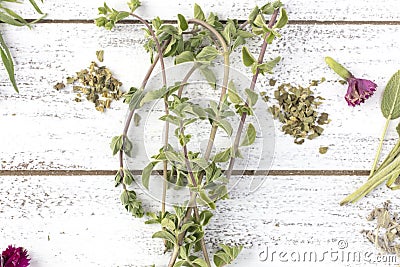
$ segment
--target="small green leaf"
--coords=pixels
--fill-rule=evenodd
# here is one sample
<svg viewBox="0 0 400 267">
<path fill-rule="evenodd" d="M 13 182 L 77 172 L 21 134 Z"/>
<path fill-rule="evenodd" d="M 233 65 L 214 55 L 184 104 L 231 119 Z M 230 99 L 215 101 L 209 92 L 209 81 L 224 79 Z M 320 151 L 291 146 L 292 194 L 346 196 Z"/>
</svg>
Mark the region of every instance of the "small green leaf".
<svg viewBox="0 0 400 267">
<path fill-rule="evenodd" d="M 254 62 L 255 64 L 256 60 L 250 52 L 249 52 L 247 47 L 243 46 L 242 49 L 242 58 L 243 62 L 246 67 L 250 67 Z"/>
<path fill-rule="evenodd" d="M 235 104 L 239 104 L 243 102 L 242 98 L 238 95 L 237 90 L 232 80 L 231 80 L 228 85 L 228 97 L 231 103 Z"/>
<path fill-rule="evenodd" d="M 210 86 L 214 89 L 216 89 L 216 81 L 217 79 L 213 71 L 210 69 L 206 67 L 200 68 L 200 70 L 202 74 L 206 79 Z"/>
<path fill-rule="evenodd" d="M 201 200 L 212 209 L 215 209 L 216 207 L 215 203 L 212 201 L 205 191 L 206 190 L 200 190 L 199 195 Z"/>
<path fill-rule="evenodd" d="M 227 120 L 221 119 L 217 121 L 215 121 L 219 127 L 220 127 L 226 132 L 228 136 L 231 136 L 233 132 L 233 129 L 231 125 Z"/>
<path fill-rule="evenodd" d="M 150 176 L 152 172 L 152 171 L 157 164 L 159 162 L 151 162 L 143 169 L 142 176 L 142 182 L 143 186 L 147 189 L 149 189 L 149 184 Z"/>
<path fill-rule="evenodd" d="M 115 187 L 119 186 L 121 184 L 122 180 L 121 174 L 121 170 L 118 170 L 115 176 Z"/>
<path fill-rule="evenodd" d="M 129 16 L 130 14 L 129 12 L 121 11 L 123 12 L 119 12 L 116 17 L 115 22 L 115 23 Z"/>
<path fill-rule="evenodd" d="M 256 138 L 256 131 L 254 125 L 250 123 L 247 129 L 246 134 L 245 133 L 244 139 L 241 144 L 241 146 L 248 146 L 254 143 L 254 142 Z"/>
<path fill-rule="evenodd" d="M 141 2 L 138 0 L 130 0 L 128 3 L 128 5 L 132 13 L 135 12 L 136 9 L 141 6 Z"/>
<path fill-rule="evenodd" d="M 8 74 L 10 80 L 14 88 L 17 93 L 19 92 L 18 89 L 15 78 L 14 70 L 14 66 L 12 57 L 10 52 L 0 32 L 0 52 L 2 60 Z"/>
<path fill-rule="evenodd" d="M 400 70 L 398 70 L 391 78 L 387 84 L 383 93 L 381 105 L 381 109 L 382 113 L 385 118 L 396 119 L 400 117 Z"/>
<path fill-rule="evenodd" d="M 277 28 L 282 28 L 287 24 L 288 20 L 288 18 L 286 10 L 282 7 L 280 9 L 280 14 L 278 19 L 274 27 Z"/>
<path fill-rule="evenodd" d="M 199 5 L 195 3 L 194 8 L 194 17 L 197 19 L 205 21 L 203 20 L 205 20 L 205 16 L 204 13 Z"/>
<path fill-rule="evenodd" d="M 251 12 L 248 18 L 249 23 L 252 24 L 255 19 L 259 13 L 259 11 L 260 11 L 258 6 L 256 6 Z"/>
<path fill-rule="evenodd" d="M 132 157 L 132 151 L 133 147 L 132 142 L 128 139 L 129 138 L 125 136 L 125 138 L 123 140 L 123 150 L 125 154 L 129 157 Z"/>
<path fill-rule="evenodd" d="M 280 62 L 281 58 L 280 56 L 279 56 L 274 59 L 270 61 L 257 65 L 258 68 L 261 74 L 270 73 L 272 73 L 272 71 L 279 62 Z"/>
<path fill-rule="evenodd" d="M 155 233 L 154 233 L 152 237 L 153 238 L 159 238 L 164 239 L 174 244 L 175 246 L 177 243 L 177 241 L 175 237 L 170 233 L 166 231 L 159 231 Z"/>
<path fill-rule="evenodd" d="M 124 169 L 123 171 L 124 175 L 123 178 L 123 182 L 124 184 L 129 186 L 130 185 L 131 185 L 134 180 L 134 179 L 133 175 L 129 169 Z"/>
<path fill-rule="evenodd" d="M 214 262 L 217 267 L 221 267 L 232 263 L 233 260 L 237 258 L 243 247 L 243 246 L 234 247 L 230 247 L 226 245 L 222 244 L 220 244 L 220 247 L 223 249 L 218 251 L 214 254 Z"/>
<path fill-rule="evenodd" d="M 154 90 L 147 92 L 143 98 L 140 103 L 140 106 L 144 105 L 144 104 L 152 101 L 155 100 L 163 98 L 167 91 L 166 87 L 163 87 L 157 90 Z"/>
<path fill-rule="evenodd" d="M 122 136 L 121 134 L 121 136 L 117 136 L 113 137 L 111 143 L 110 142 L 110 147 L 114 156 L 116 154 L 121 150 L 122 150 L 123 143 Z"/>
<path fill-rule="evenodd" d="M 40 14 L 44 14 L 43 13 L 40 9 L 39 7 L 34 0 L 29 0 L 29 1 L 36 11 L 37 12 Z"/>
<path fill-rule="evenodd" d="M 217 163 L 220 162 L 224 162 L 228 161 L 231 156 L 231 151 L 232 149 L 230 148 L 228 148 L 224 150 L 223 151 L 218 153 L 213 157 L 213 161 Z"/>
<path fill-rule="evenodd" d="M 204 259 L 200 258 L 197 258 L 191 262 L 201 267 L 208 267 L 208 265 L 205 261 Z"/>
<path fill-rule="evenodd" d="M 180 14 L 178 14 L 178 25 L 181 30 L 184 31 L 188 29 L 188 24 L 184 16 Z"/>
<path fill-rule="evenodd" d="M 219 51 L 214 47 L 212 46 L 206 46 L 197 54 L 196 59 L 197 61 L 201 61 L 210 62 L 214 60 L 218 55 L 220 55 Z"/>
<path fill-rule="evenodd" d="M 170 219 L 168 218 L 164 218 L 161 222 L 161 226 L 168 229 L 169 230 L 174 231 L 176 227 L 174 222 Z"/>
<path fill-rule="evenodd" d="M 193 53 L 194 52 L 189 51 L 185 51 L 175 57 L 175 64 L 179 64 L 187 62 L 191 62 L 195 60 Z"/>
<path fill-rule="evenodd" d="M 245 90 L 246 95 L 247 95 L 248 101 L 249 103 L 247 104 L 251 107 L 255 105 L 258 99 L 258 94 L 251 90 L 247 88 Z"/>
<path fill-rule="evenodd" d="M 200 223 L 202 226 L 206 226 L 209 222 L 210 220 L 213 216 L 213 215 L 209 210 L 205 210 L 201 212 L 199 217 L 200 219 Z"/>
</svg>

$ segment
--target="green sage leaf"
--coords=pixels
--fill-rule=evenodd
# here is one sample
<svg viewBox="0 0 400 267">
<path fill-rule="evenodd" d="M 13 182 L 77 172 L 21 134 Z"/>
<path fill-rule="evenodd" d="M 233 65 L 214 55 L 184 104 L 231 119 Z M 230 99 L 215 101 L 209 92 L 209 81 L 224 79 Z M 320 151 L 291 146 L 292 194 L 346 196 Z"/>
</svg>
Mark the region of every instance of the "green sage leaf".
<svg viewBox="0 0 400 267">
<path fill-rule="evenodd" d="M 382 96 L 381 109 L 383 116 L 388 119 L 396 119 L 400 117 L 400 70 L 398 70 L 391 78 L 387 84 Z"/>
</svg>

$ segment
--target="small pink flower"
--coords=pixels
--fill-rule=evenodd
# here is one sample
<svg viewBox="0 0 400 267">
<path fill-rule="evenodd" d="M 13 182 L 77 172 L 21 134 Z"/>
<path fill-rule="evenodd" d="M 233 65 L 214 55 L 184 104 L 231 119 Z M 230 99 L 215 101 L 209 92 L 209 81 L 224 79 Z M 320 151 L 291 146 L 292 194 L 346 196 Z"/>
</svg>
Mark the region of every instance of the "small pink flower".
<svg viewBox="0 0 400 267">
<path fill-rule="evenodd" d="M 371 96 L 372 96 L 376 89 L 377 85 L 373 82 L 369 80 L 363 79 L 359 79 L 352 76 L 347 81 L 349 86 L 348 87 L 347 94 L 346 92 L 345 98 L 349 106 L 353 106 L 358 105 L 363 102 Z"/>
<path fill-rule="evenodd" d="M 27 251 L 21 247 L 17 248 L 11 245 L 9 245 L 7 249 L 3 251 L 1 256 L 3 261 L 3 263 L 2 267 L 25 267 L 29 266 L 30 258 L 29 260 Z"/>
</svg>

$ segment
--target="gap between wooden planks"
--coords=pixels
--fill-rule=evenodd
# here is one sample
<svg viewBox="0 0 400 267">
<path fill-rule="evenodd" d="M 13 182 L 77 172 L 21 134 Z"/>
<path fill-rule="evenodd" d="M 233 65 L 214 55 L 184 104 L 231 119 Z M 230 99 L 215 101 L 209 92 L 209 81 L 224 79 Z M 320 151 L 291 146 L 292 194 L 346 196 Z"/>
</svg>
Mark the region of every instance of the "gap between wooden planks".
<svg viewBox="0 0 400 267">
<path fill-rule="evenodd" d="M 369 171 L 365 170 L 268 170 L 234 170 L 233 175 L 261 176 L 368 176 Z M 90 175 L 94 176 L 115 175 L 116 170 L 0 170 L 0 176 L 85 176 Z M 142 171 L 140 170 L 134 170 L 131 172 L 135 175 L 141 175 Z M 152 174 L 155 175 L 163 173 L 161 171 L 153 171 Z"/>
<path fill-rule="evenodd" d="M 333 20 L 326 21 L 310 20 L 290 20 L 287 24 L 296 25 L 400 25 L 400 21 L 355 21 Z M 75 19 L 66 20 L 64 19 L 43 19 L 35 24 L 42 23 L 46 24 L 51 23 L 55 23 L 76 24 L 93 24 L 95 20 Z M 126 19 L 128 20 L 123 20 L 118 22 L 118 24 L 143 24 L 137 20 Z M 171 24 L 175 24 L 178 22 L 175 20 L 162 20 L 166 23 Z M 241 24 L 245 22 L 244 20 L 238 20 L 238 23 Z M 35 19 L 27 19 L 28 22 L 33 22 Z M 225 20 L 221 20 L 222 23 L 226 22 Z"/>
</svg>

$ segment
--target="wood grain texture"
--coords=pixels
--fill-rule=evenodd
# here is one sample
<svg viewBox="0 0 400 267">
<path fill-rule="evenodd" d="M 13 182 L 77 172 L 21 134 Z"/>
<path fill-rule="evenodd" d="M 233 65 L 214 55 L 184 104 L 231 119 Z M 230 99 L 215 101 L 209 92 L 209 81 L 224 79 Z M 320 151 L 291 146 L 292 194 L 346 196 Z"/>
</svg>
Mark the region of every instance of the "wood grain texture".
<svg viewBox="0 0 400 267">
<path fill-rule="evenodd" d="M 73 102 L 74 94 L 69 89 L 58 92 L 52 88 L 54 84 L 88 65 L 95 57 L 94 52 L 101 47 L 105 50 L 105 63 L 124 84 L 125 91 L 131 85 L 139 85 L 148 65 L 148 56 L 142 47 L 144 40 L 139 26 L 123 25 L 111 32 L 101 30 L 90 24 L 39 24 L 32 30 L 25 28 L 4 28 L 4 35 L 16 59 L 16 71 L 21 93 L 16 95 L 10 86 L 4 70 L 0 71 L 0 96 L 1 110 L 0 123 L 1 169 L 37 169 L 41 170 L 52 169 L 114 170 L 118 161 L 110 155 L 109 144 L 110 139 L 121 132 L 127 107 L 121 103 L 112 103 L 112 109 L 103 114 L 98 113 L 88 102 L 78 103 Z M 278 129 L 279 125 L 265 127 L 258 135 L 256 149 L 262 137 L 274 136 L 275 150 L 272 170 L 306 170 L 362 170 L 370 167 L 384 121 L 379 110 L 380 95 L 388 79 L 400 64 L 398 39 L 400 26 L 366 25 L 342 25 L 334 27 L 327 25 L 292 25 L 282 32 L 284 37 L 268 49 L 267 58 L 281 55 L 283 59 L 276 69 L 274 74 L 260 79 L 257 88 L 272 95 L 274 89 L 267 85 L 269 78 L 277 78 L 278 84 L 288 82 L 305 86 L 312 80 L 326 77 L 327 81 L 314 90 L 327 99 L 321 109 L 328 112 L 332 120 L 321 137 L 300 146 L 294 144 L 291 137 L 283 135 Z M 347 106 L 343 98 L 346 88 L 337 82 L 337 78 L 324 64 L 323 59 L 326 54 L 336 58 L 351 69 L 355 75 L 373 79 L 379 86 L 376 95 L 360 107 L 352 108 Z M 152 151 L 157 151 L 161 144 L 153 140 L 159 140 L 160 132 L 157 127 L 146 132 L 146 138 L 137 135 L 137 146 L 145 144 L 151 148 L 147 156 L 142 149 L 135 161 L 135 169 L 142 169 Z M 235 53 L 232 58 L 234 68 L 249 75 L 249 71 L 243 68 L 239 54 Z M 392 124 L 385 147 L 385 151 L 394 143 L 397 135 Z M 318 148 L 322 145 L 331 147 L 326 155 L 319 155 Z M 259 169 L 268 169 L 270 154 L 264 153 L 263 158 L 268 160 Z M 265 110 L 259 109 L 259 120 L 264 122 L 264 116 L 268 116 Z M 250 45 L 252 53 L 257 53 L 254 43 Z M 253 165 L 257 166 L 256 158 L 250 158 Z M 207 130 L 202 136 L 207 137 Z M 200 91 L 197 96 L 202 97 Z"/>
<path fill-rule="evenodd" d="M 120 188 L 113 188 L 113 176 L 33 177 L 0 177 L 0 248 L 12 243 L 26 247 L 29 251 L 32 258 L 32 267 L 75 266 L 148 266 L 154 263 L 158 266 L 164 266 L 168 256 L 162 254 L 162 242 L 151 238 L 152 233 L 158 230 L 157 226 L 143 224 L 144 219 L 135 219 L 127 214 L 119 202 Z M 210 251 L 215 251 L 219 243 L 242 244 L 245 248 L 234 266 L 309 266 L 309 262 L 298 265 L 287 263 L 281 265 L 278 260 L 273 263 L 260 261 L 259 254 L 266 249 L 280 251 L 315 251 L 320 254 L 324 251 L 364 252 L 372 252 L 375 258 L 378 254 L 375 249 L 359 232 L 364 229 L 372 229 L 375 225 L 371 222 L 367 222 L 365 218 L 373 208 L 388 199 L 393 200 L 393 209 L 398 208 L 400 203 L 395 193 L 382 187 L 355 205 L 340 208 L 338 201 L 362 183 L 365 177 L 309 177 L 305 176 L 289 177 L 255 177 L 262 184 L 259 189 L 251 193 L 248 188 L 250 176 L 233 178 L 232 182 L 236 184 L 231 190 L 231 199 L 219 202 L 211 223 L 207 228 L 206 238 Z M 137 189 L 146 210 L 158 210 L 159 202 L 141 190 Z M 367 262 L 338 262 L 327 260 L 314 266 L 366 266 Z M 340 239 L 348 243 L 348 248 L 341 250 L 337 247 Z M 383 263 L 369 266 L 395 266 Z"/>
<path fill-rule="evenodd" d="M 327 0 L 288 0 L 283 2 L 287 7 L 291 20 L 343 21 L 400 21 L 398 1 L 394 0 L 383 0 L 375 1 L 371 0 L 359 1 L 355 1 L 339 0 L 334 2 Z M 193 16 L 193 7 L 194 3 L 198 3 L 204 10 L 207 13 L 211 11 L 217 13 L 223 19 L 229 18 L 246 19 L 252 8 L 256 5 L 263 6 L 267 1 L 252 0 L 252 1 L 231 0 L 225 1 L 221 0 L 213 1 L 206 0 L 188 1 L 172 0 L 168 1 L 160 0 L 142 1 L 142 6 L 138 11 L 139 14 L 151 19 L 157 16 L 167 20 L 175 20 L 177 12 L 187 16 Z M 70 1 L 45 1 L 41 6 L 44 12 L 48 13 L 47 19 L 60 19 L 64 20 L 79 19 L 89 20 L 97 17 L 97 8 L 103 4 L 103 1 L 91 0 L 82 1 L 76 0 Z M 110 0 L 106 4 L 119 10 L 127 10 L 126 1 Z M 25 17 L 32 18 L 37 17 L 30 6 L 27 5 L 20 8 Z"/>
</svg>

